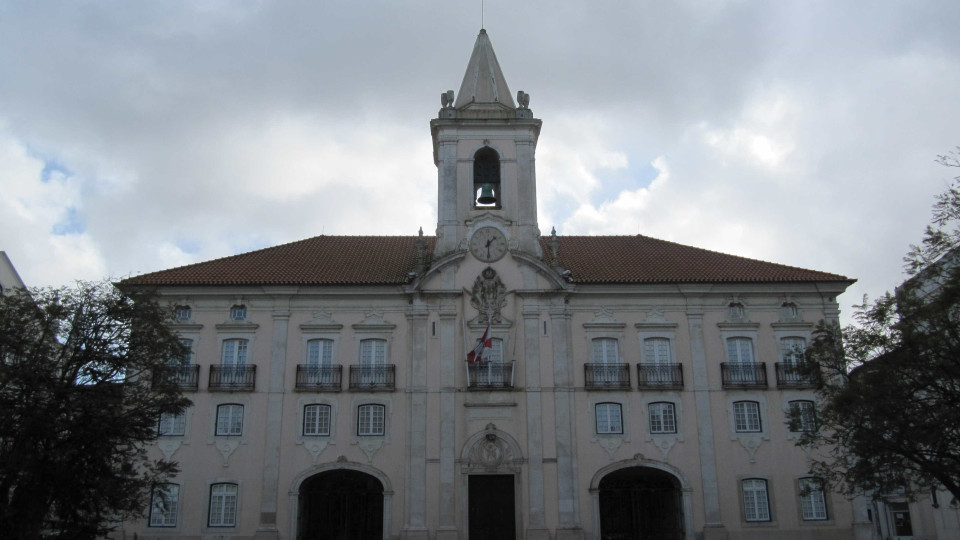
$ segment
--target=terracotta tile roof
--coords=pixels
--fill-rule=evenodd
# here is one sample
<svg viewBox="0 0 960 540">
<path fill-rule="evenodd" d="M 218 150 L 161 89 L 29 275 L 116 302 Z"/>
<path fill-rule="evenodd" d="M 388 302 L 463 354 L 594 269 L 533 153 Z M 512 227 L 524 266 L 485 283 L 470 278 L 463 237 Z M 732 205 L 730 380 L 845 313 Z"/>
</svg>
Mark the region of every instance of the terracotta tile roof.
<svg viewBox="0 0 960 540">
<path fill-rule="evenodd" d="M 254 285 L 399 285 L 408 281 L 408 273 L 414 270 L 416 263 L 415 236 L 319 236 L 299 241 L 233 256 L 133 277 L 122 281 L 121 285 L 154 286 L 190 285 L 221 286 Z M 560 236 L 559 264 L 570 271 L 575 283 L 611 283 L 746 282 L 853 282 L 844 276 L 744 258 L 638 235 L 634 236 Z M 428 256 L 433 250 L 436 238 L 425 236 Z M 548 238 L 540 238 L 544 253 L 549 255 Z"/>
<path fill-rule="evenodd" d="M 575 283 L 667 283 L 690 282 L 816 282 L 855 281 L 841 275 L 810 270 L 715 252 L 640 235 L 632 236 L 558 236 L 560 243 L 558 257 L 560 266 L 571 271 Z M 544 237 L 540 241 L 545 254 L 549 254 L 548 238 Z"/>
</svg>

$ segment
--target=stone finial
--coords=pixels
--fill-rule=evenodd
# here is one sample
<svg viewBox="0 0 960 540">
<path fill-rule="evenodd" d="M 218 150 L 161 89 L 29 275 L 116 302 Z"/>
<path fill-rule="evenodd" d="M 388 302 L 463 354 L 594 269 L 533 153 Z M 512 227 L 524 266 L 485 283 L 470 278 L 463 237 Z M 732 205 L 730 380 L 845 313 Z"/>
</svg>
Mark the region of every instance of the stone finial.
<svg viewBox="0 0 960 540">
<path fill-rule="evenodd" d="M 558 259 L 558 253 L 560 245 L 559 239 L 557 237 L 556 230 L 554 226 L 551 231 L 551 236 L 548 242 L 548 247 L 550 248 L 552 256 L 552 264 L 555 265 L 559 264 Z"/>
<path fill-rule="evenodd" d="M 452 108 L 454 103 L 454 90 L 449 90 L 441 94 L 441 102 L 442 108 Z"/>
<path fill-rule="evenodd" d="M 530 98 L 529 94 L 524 92 L 525 91 L 519 90 L 517 96 L 518 108 L 525 109 L 529 108 L 529 104 Z"/>
<path fill-rule="evenodd" d="M 417 251 L 417 255 L 416 272 L 419 274 L 423 272 L 425 268 L 425 259 L 427 244 L 425 239 L 424 239 L 422 226 L 419 229 L 418 237 L 415 242 L 415 246 Z"/>
</svg>

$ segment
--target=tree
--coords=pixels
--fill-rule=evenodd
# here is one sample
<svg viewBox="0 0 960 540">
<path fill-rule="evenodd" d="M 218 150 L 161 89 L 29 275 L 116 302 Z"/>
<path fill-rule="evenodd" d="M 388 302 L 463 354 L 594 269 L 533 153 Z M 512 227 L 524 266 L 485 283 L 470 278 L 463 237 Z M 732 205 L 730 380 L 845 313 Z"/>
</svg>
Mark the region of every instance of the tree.
<svg viewBox="0 0 960 540">
<path fill-rule="evenodd" d="M 921 245 L 912 246 L 904 259 L 906 269 L 914 276 L 871 304 L 856 305 L 855 322 L 841 331 L 837 325 L 820 324 L 806 355 L 806 369 L 821 375 L 819 429 L 805 434 L 799 444 L 814 446 L 822 451 L 813 464 L 813 472 L 847 494 L 867 493 L 877 497 L 903 489 L 909 494 L 921 489 L 942 486 L 960 500 L 960 176 L 935 200 L 931 224 L 926 228 Z M 955 151 L 938 159 L 947 167 L 960 167 L 960 147 Z"/>
<path fill-rule="evenodd" d="M 148 459 L 146 444 L 156 439 L 160 413 L 179 414 L 189 403 L 173 380 L 152 378 L 154 370 L 185 354 L 184 347 L 166 325 L 171 315 L 146 292 L 121 293 L 109 283 L 79 284 L 72 288 L 20 291 L 0 298 L 0 530 L 5 537 L 22 539 L 53 538 L 87 539 L 102 536 L 112 529 L 111 523 L 143 514 L 153 487 L 177 471 L 175 462 Z"/>
</svg>

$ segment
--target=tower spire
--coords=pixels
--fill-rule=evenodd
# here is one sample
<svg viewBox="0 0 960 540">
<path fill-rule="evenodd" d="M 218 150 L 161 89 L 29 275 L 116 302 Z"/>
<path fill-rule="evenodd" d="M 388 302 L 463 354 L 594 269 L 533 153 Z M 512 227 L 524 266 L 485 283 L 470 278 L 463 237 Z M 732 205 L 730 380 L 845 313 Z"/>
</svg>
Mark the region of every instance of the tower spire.
<svg viewBox="0 0 960 540">
<path fill-rule="evenodd" d="M 481 29 L 479 33 L 454 105 L 458 109 L 474 104 L 498 104 L 511 108 L 517 108 L 512 97 L 488 36 L 485 29 Z"/>
</svg>

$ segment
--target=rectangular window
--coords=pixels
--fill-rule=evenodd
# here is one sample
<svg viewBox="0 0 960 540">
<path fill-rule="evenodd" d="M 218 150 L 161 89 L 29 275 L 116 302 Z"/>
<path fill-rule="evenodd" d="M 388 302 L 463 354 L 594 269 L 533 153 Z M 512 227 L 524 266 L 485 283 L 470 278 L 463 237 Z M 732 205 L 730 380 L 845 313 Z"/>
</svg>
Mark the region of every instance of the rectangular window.
<svg viewBox="0 0 960 540">
<path fill-rule="evenodd" d="M 238 404 L 226 404 L 217 406 L 216 433 L 217 436 L 238 436 L 242 434 L 243 416 L 243 406 Z"/>
<path fill-rule="evenodd" d="M 622 434 L 623 430 L 621 405 L 616 403 L 600 403 L 596 405 L 596 425 L 598 434 Z"/>
<path fill-rule="evenodd" d="M 179 485 L 167 483 L 155 486 L 152 495 L 149 522 L 149 527 L 175 527 L 177 524 Z"/>
<path fill-rule="evenodd" d="M 360 361 L 360 366 L 381 366 L 385 364 L 386 352 L 386 341 L 377 339 L 361 340 Z"/>
<path fill-rule="evenodd" d="M 331 409 L 330 405 L 316 404 L 313 405 L 307 405 L 304 407 L 303 424 L 303 436 L 330 436 Z"/>
<path fill-rule="evenodd" d="M 780 344 L 781 362 L 795 365 L 802 362 L 804 357 L 806 343 L 804 338 L 798 337 L 788 337 L 780 339 Z"/>
<path fill-rule="evenodd" d="M 190 319 L 192 313 L 191 311 L 191 307 L 183 305 L 175 307 L 175 319 L 178 321 L 186 321 Z"/>
<path fill-rule="evenodd" d="M 236 527 L 237 503 L 238 486 L 235 484 L 212 484 L 210 492 L 210 505 L 208 521 L 208 526 L 213 527 Z"/>
<path fill-rule="evenodd" d="M 735 427 L 735 432 L 761 432 L 762 429 L 759 408 L 759 403 L 751 401 L 739 401 L 733 403 Z"/>
<path fill-rule="evenodd" d="M 308 345 L 307 364 L 311 366 L 328 366 L 332 364 L 332 360 L 333 341 L 328 339 L 319 339 L 315 340 L 309 340 Z"/>
<path fill-rule="evenodd" d="M 675 411 L 675 407 L 673 403 L 665 402 L 660 403 L 651 403 L 649 406 L 649 419 L 650 433 L 655 434 L 677 433 Z"/>
<path fill-rule="evenodd" d="M 242 305 L 235 305 L 231 307 L 230 315 L 232 320 L 239 321 L 245 320 L 247 314 L 247 310 L 246 306 Z"/>
<path fill-rule="evenodd" d="M 748 522 L 765 522 L 771 520 L 766 479 L 748 479 L 742 481 L 742 490 L 745 519 Z"/>
<path fill-rule="evenodd" d="M 358 436 L 383 436 L 385 432 L 385 406 L 377 404 L 368 404 L 366 405 L 361 405 L 358 410 Z"/>
<path fill-rule="evenodd" d="M 644 362 L 651 364 L 667 364 L 671 363 L 670 340 L 665 338 L 648 338 L 644 340 Z"/>
<path fill-rule="evenodd" d="M 229 339 L 223 341 L 222 362 L 223 365 L 245 365 L 247 361 L 248 340 L 244 339 Z"/>
<path fill-rule="evenodd" d="M 806 521 L 819 521 L 828 519 L 826 508 L 826 503 L 822 483 L 818 478 L 804 478 L 799 480 L 802 519 Z"/>
<path fill-rule="evenodd" d="M 185 413 L 178 414 L 162 413 L 159 420 L 158 427 L 158 435 L 163 436 L 183 436 L 185 433 Z"/>
<path fill-rule="evenodd" d="M 618 342 L 616 339 L 608 338 L 597 338 L 592 341 L 593 346 L 592 357 L 592 362 L 599 364 L 612 364 L 619 363 Z"/>
<path fill-rule="evenodd" d="M 812 432 L 817 430 L 816 418 L 815 405 L 813 401 L 800 400 L 789 402 L 789 430 L 795 432 Z"/>
<path fill-rule="evenodd" d="M 747 364 L 752 364 L 754 361 L 752 342 L 751 338 L 738 337 L 727 339 L 727 352 L 728 362 L 732 363 Z"/>
</svg>

